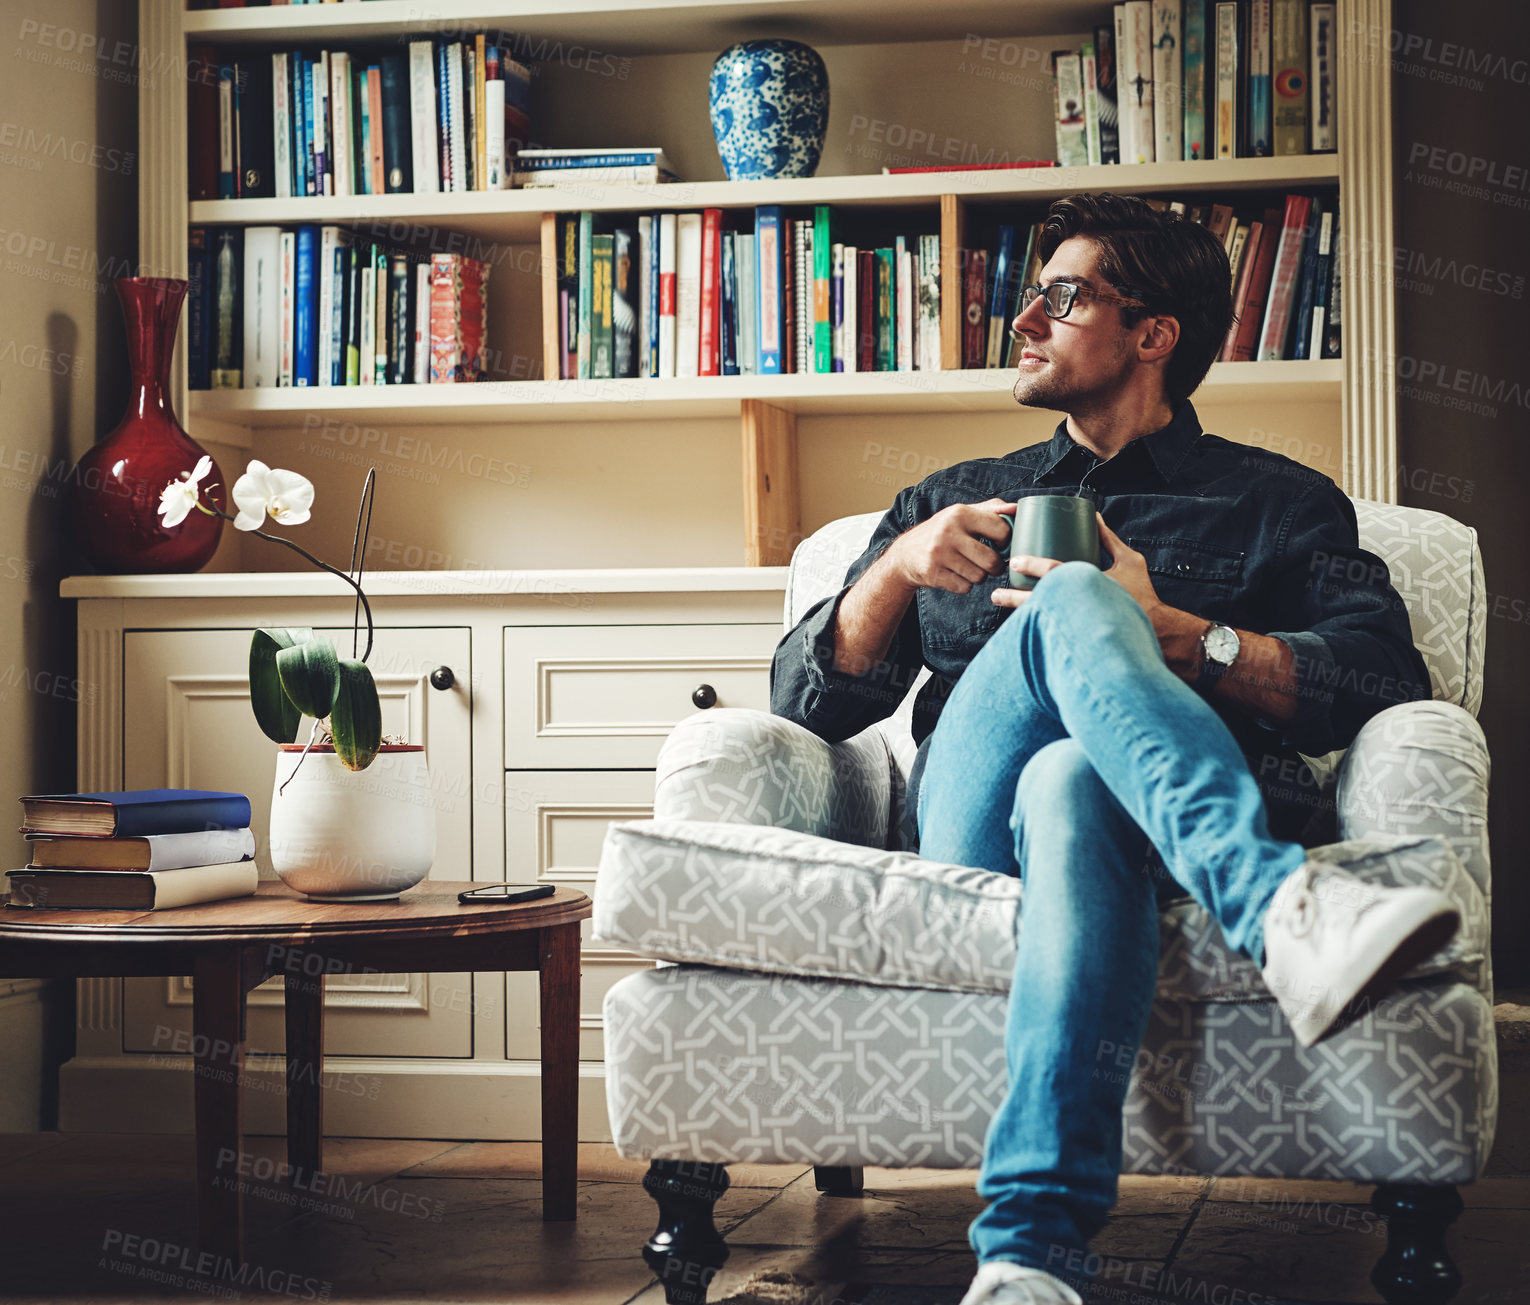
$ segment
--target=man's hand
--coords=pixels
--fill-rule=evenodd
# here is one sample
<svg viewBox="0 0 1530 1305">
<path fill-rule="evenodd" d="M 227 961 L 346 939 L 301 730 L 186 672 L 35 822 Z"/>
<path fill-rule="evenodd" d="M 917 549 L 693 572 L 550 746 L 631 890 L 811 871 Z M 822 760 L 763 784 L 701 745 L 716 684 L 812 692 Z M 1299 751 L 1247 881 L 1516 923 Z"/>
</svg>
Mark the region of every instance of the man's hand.
<svg viewBox="0 0 1530 1305">
<path fill-rule="evenodd" d="M 964 595 L 985 578 L 1004 573 L 1003 551 L 1007 551 L 1015 504 L 994 497 L 980 504 L 952 504 L 897 537 L 879 560 L 896 579 L 910 590 L 921 588 L 938 588 Z"/>
</svg>

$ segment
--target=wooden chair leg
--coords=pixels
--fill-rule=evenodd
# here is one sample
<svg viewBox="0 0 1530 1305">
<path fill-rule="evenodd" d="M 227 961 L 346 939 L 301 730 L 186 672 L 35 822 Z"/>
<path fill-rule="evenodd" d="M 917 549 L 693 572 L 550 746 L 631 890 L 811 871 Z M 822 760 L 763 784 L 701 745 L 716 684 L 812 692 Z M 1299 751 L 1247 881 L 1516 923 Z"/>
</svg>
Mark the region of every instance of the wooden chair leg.
<svg viewBox="0 0 1530 1305">
<path fill-rule="evenodd" d="M 1431 1186 L 1404 1184 L 1380 1184 L 1372 1195 L 1372 1208 L 1386 1220 L 1389 1245 L 1371 1273 L 1371 1282 L 1388 1305 L 1443 1305 L 1454 1297 L 1461 1285 L 1461 1276 L 1445 1246 L 1446 1227 L 1462 1212 L 1463 1203 L 1455 1186 Z"/>
<path fill-rule="evenodd" d="M 829 1195 L 853 1197 L 863 1196 L 864 1190 L 864 1168 L 860 1166 L 814 1166 L 815 1190 Z"/>
<path fill-rule="evenodd" d="M 653 1160 L 642 1184 L 659 1205 L 659 1224 L 645 1246 L 642 1255 L 665 1289 L 666 1305 L 705 1305 L 708 1286 L 728 1256 L 729 1251 L 713 1220 L 713 1208 L 730 1184 L 724 1165 L 687 1161 Z"/>
</svg>

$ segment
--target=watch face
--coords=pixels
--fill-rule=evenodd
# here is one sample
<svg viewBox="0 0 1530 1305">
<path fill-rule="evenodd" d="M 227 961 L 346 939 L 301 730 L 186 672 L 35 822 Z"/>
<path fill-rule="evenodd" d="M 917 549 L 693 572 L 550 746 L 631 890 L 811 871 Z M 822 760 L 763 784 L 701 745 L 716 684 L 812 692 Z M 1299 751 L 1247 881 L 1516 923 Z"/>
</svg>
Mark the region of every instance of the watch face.
<svg viewBox="0 0 1530 1305">
<path fill-rule="evenodd" d="M 1240 641 L 1235 631 L 1227 626 L 1215 625 L 1204 635 L 1204 644 L 1207 655 L 1223 665 L 1231 665 L 1240 650 Z"/>
</svg>

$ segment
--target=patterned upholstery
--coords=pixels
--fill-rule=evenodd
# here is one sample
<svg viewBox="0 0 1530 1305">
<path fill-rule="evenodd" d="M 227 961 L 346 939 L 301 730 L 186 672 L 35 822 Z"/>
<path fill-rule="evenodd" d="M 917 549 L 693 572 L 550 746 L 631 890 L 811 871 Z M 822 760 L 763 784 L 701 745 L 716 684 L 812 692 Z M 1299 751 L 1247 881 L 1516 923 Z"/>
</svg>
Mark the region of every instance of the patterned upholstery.
<svg viewBox="0 0 1530 1305">
<path fill-rule="evenodd" d="M 606 996 L 607 1085 L 613 1135 L 622 1154 L 732 1161 L 973 1167 L 1004 1084 L 1002 1036 L 1019 885 L 1007 878 L 913 858 L 901 792 L 915 751 L 908 725 L 915 686 L 897 714 L 853 739 L 830 746 L 794 724 L 756 712 L 715 710 L 683 720 L 660 751 L 654 821 L 613 826 L 601 861 L 594 924 L 598 939 L 682 963 L 620 981 Z M 1387 561 L 1430 673 L 1437 701 L 1394 706 L 1370 721 L 1347 751 L 1318 761 L 1337 773 L 1338 843 L 1311 852 L 1379 880 L 1438 883 L 1463 910 L 1462 932 L 1363 1018 L 1309 1050 L 1298 1046 L 1250 961 L 1230 950 L 1206 912 L 1190 901 L 1162 911 L 1159 987 L 1145 1047 L 1098 1072 L 1131 1074 L 1125 1117 L 1125 1168 L 1134 1171 L 1465 1183 L 1481 1173 L 1497 1118 L 1497 1077 L 1488 946 L 1487 746 L 1473 717 L 1480 704 L 1485 623 L 1482 563 L 1473 531 L 1437 513 L 1356 501 L 1361 544 Z M 817 599 L 836 590 L 881 516 L 872 513 L 831 523 L 802 544 L 791 562 L 784 616 L 789 629 Z"/>
</svg>

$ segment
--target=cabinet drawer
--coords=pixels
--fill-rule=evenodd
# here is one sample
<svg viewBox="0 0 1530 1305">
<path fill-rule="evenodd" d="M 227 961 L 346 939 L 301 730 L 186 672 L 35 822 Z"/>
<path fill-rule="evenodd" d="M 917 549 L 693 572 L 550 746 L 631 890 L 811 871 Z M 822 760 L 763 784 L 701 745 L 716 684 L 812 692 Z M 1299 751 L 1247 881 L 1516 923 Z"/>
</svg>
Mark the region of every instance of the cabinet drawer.
<svg viewBox="0 0 1530 1305">
<path fill-rule="evenodd" d="M 595 879 L 606 831 L 612 822 L 651 818 L 654 779 L 652 770 L 507 772 L 505 791 L 506 823 L 505 879 L 515 882 L 550 882 L 595 895 Z M 589 947 L 590 920 L 582 924 L 580 1023 L 580 1059 L 603 1059 L 602 1005 L 606 991 L 623 976 L 652 968 L 655 962 L 628 952 Z M 505 975 L 507 1056 L 511 1059 L 536 1059 L 539 1045 L 537 975 L 510 972 Z"/>
<path fill-rule="evenodd" d="M 715 705 L 769 710 L 769 667 L 781 630 L 777 623 L 723 625 L 641 625 L 506 627 L 505 632 L 505 766 L 511 769 L 652 767 L 664 738 L 679 720 L 699 710 L 691 695 L 703 684 L 715 691 Z"/>
</svg>

